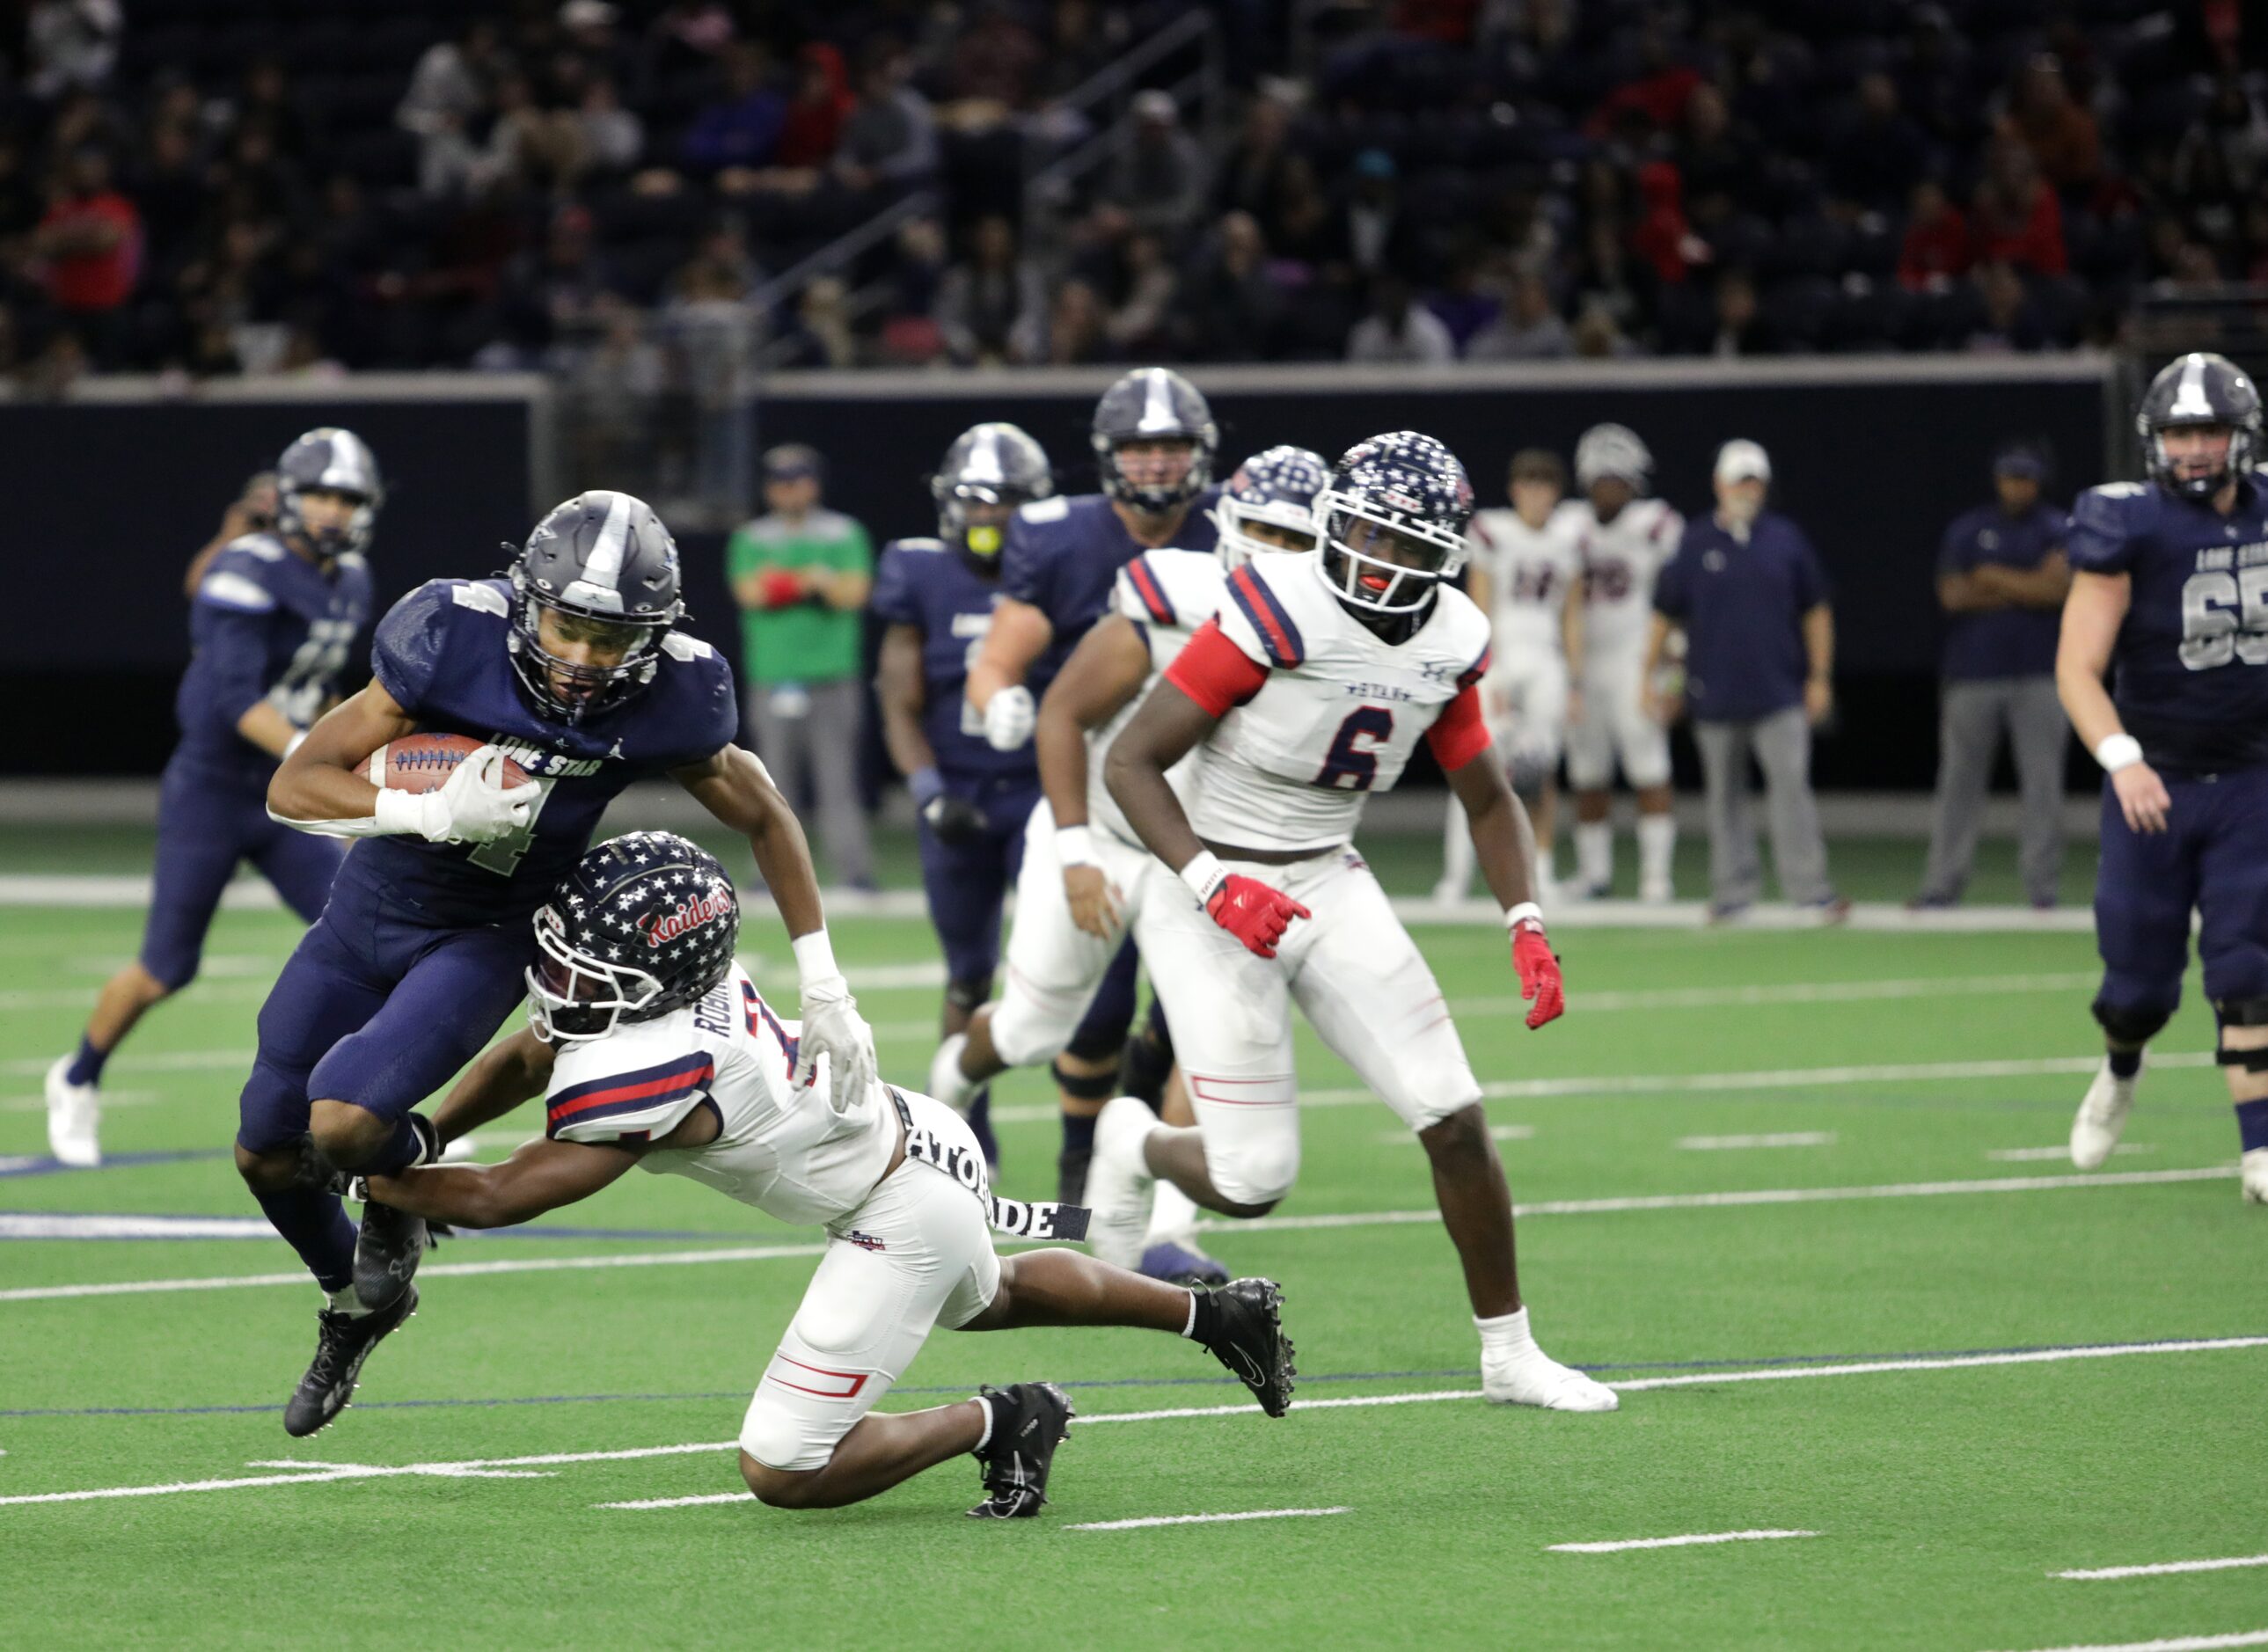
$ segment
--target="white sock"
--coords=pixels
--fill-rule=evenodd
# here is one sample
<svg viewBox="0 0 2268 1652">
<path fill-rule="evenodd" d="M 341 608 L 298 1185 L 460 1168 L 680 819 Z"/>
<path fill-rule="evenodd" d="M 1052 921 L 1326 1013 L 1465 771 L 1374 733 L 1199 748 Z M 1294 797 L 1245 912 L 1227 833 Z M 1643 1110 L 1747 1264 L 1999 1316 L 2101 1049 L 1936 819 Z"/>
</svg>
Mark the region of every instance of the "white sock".
<svg viewBox="0 0 2268 1652">
<path fill-rule="evenodd" d="M 1613 844 L 1611 822 L 1578 822 L 1573 832 L 1578 874 L 1583 883 L 1594 888 L 1605 888 L 1612 884 Z"/>
<path fill-rule="evenodd" d="M 1440 885 L 1447 894 L 1462 899 L 1469 890 L 1475 868 L 1475 852 L 1470 835 L 1468 816 L 1454 794 L 1447 800 L 1444 830 L 1443 866 Z"/>
<path fill-rule="evenodd" d="M 1474 1322 L 1481 1338 L 1484 1355 L 1491 1355 L 1516 1356 L 1538 1351 L 1530 1332 L 1528 1310 L 1524 1307 L 1507 1315 L 1484 1318 L 1476 1315 Z"/>
<path fill-rule="evenodd" d="M 352 1317 L 358 1317 L 371 1311 L 361 1304 L 350 1282 L 338 1290 L 326 1293 L 327 1305 L 331 1311 L 344 1313 Z"/>
<path fill-rule="evenodd" d="M 1145 1240 L 1145 1245 L 1193 1239 L 1193 1231 L 1199 1208 L 1179 1186 L 1168 1178 L 1161 1177 L 1155 1181 L 1152 1215 Z"/>
<path fill-rule="evenodd" d="M 1638 847 L 1642 883 L 1669 883 L 1676 831 L 1675 815 L 1640 815 L 1636 830 Z"/>
</svg>

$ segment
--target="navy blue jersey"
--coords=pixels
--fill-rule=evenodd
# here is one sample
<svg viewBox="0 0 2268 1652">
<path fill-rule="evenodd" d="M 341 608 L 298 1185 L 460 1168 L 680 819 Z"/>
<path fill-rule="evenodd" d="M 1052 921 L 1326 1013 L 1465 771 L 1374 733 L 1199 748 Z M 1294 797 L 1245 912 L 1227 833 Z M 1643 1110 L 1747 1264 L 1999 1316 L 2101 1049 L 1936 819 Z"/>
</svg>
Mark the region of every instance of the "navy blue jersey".
<svg viewBox="0 0 2268 1652">
<path fill-rule="evenodd" d="M 2268 762 L 2268 494 L 2257 475 L 2240 482 L 2235 509 L 2225 518 L 2205 503 L 2184 500 L 2152 483 L 2113 483 L 2088 490 L 2075 503 L 2067 549 L 2074 570 L 2131 576 L 2131 602 L 2113 652 L 2113 695 L 2122 720 L 2154 767 L 2199 775 Z"/>
<path fill-rule="evenodd" d="M 1030 744 L 1012 752 L 995 751 L 984 738 L 983 718 L 962 698 L 966 674 L 983 647 L 1000 592 L 999 582 L 979 575 L 966 558 L 932 537 L 895 540 L 883 549 L 870 603 L 875 615 L 887 623 L 912 626 L 923 634 L 924 729 L 943 776 L 969 779 L 1036 777 L 1035 752 Z"/>
<path fill-rule="evenodd" d="M 1973 680 L 2052 675 L 2060 626 L 2058 609 L 2014 606 L 1946 615 L 1942 674 L 1949 680 Z M 2029 573 L 2066 543 L 2069 520 L 2057 507 L 2040 502 L 2014 518 L 1995 503 L 1975 509 L 1955 518 L 1943 535 L 1938 564 L 1939 575 L 1966 574 L 1990 564 Z"/>
<path fill-rule="evenodd" d="M 656 678 L 643 692 L 571 727 L 539 716 L 524 695 L 506 653 L 511 607 L 508 581 L 430 581 L 397 602 L 379 626 L 373 653 L 375 679 L 423 731 L 468 735 L 503 748 L 547 789 L 527 828 L 485 845 L 439 844 L 401 835 L 359 839 L 349 855 L 341 880 L 364 882 L 422 908 L 438 924 L 484 924 L 521 919 L 546 899 L 585 850 L 608 804 L 630 783 L 709 760 L 734 738 L 739 722 L 731 669 L 717 650 L 679 631 L 665 636 Z"/>
<path fill-rule="evenodd" d="M 1025 680 L 1035 697 L 1042 694 L 1087 630 L 1108 611 L 1116 571 L 1146 548 L 1130 535 L 1106 496 L 1097 494 L 1040 500 L 1020 508 L 1008 526 L 1002 553 L 1002 592 L 1042 610 L 1054 628 L 1051 644 L 1034 664 Z M 1194 551 L 1215 550 L 1218 535 L 1210 513 L 1220 490 L 1215 486 L 1192 502 L 1170 547 Z"/>
<path fill-rule="evenodd" d="M 372 600 L 370 572 L 359 554 L 342 554 L 325 571 L 270 534 L 245 535 L 226 547 L 210 562 L 191 604 L 192 661 L 176 692 L 176 717 L 182 734 L 179 755 L 202 771 L 263 789 L 277 760 L 241 736 L 236 723 L 253 705 L 266 698 L 300 729 L 310 725 L 338 694 L 340 677 L 370 619 Z"/>
</svg>

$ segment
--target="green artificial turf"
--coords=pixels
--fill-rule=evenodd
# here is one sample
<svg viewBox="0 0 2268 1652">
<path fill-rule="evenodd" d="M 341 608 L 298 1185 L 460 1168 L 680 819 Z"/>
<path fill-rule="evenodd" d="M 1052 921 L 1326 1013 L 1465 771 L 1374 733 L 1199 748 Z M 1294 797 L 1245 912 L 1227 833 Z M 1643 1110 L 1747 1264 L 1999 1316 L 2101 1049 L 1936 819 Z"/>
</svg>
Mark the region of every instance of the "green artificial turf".
<svg viewBox="0 0 2268 1652">
<path fill-rule="evenodd" d="M 428 1277 L 421 1315 L 372 1358 L 356 1407 L 315 1441 L 287 1440 L 276 1413 L 313 1346 L 313 1288 L 298 1283 L 11 1300 L 37 1287 L 291 1274 L 277 1240 L 0 1239 L 0 1497 L 310 1472 L 257 1464 L 490 1465 L 513 1478 L 428 1473 L 0 1507 L 0 1647 L 1619 1647 L 2055 1648 L 2268 1630 L 2268 1568 L 2085 1582 L 2054 1571 L 2268 1552 L 2268 1347 L 1641 1388 L 1611 1417 L 1544 1414 L 1459 1399 L 1075 1425 L 1042 1517 L 1005 1526 L 966 1521 L 976 1473 L 958 1461 L 855 1509 L 789 1515 L 744 1501 L 630 1512 L 597 1504 L 738 1490 L 728 1440 L 812 1266 L 807 1257 Z M 1420 930 L 1484 1083 L 1517 1199 L 1523 1279 L 1544 1346 L 1613 1382 L 2268 1333 L 2268 1212 L 2238 1201 L 2235 1132 L 2194 990 L 2161 1053 L 2110 1177 L 2205 1169 L 2202 1179 L 2057 1188 L 2068 1163 L 1988 1156 L 2061 1144 L 2085 1076 L 2029 1066 L 2091 1054 L 2087 936 L 1568 930 L 1568 1017 L 1528 1034 L 1499 934 L 1470 927 Z M 149 1019 L 108 1073 L 106 1151 L 187 1157 L 40 1174 L 40 1069 L 74 1040 L 88 995 L 136 941 L 130 911 L 0 908 L 0 1213 L 254 1215 L 225 1155 L 261 993 L 294 938 L 280 914 L 225 914 L 203 980 Z M 1446 1238 L 1426 1220 L 1210 1233 L 1233 1268 L 1281 1280 L 1308 1401 L 1473 1389 L 1477 1349 Z M 939 1404 L 983 1381 L 1064 1380 L 1084 1414 L 1235 1406 L 1242 1393 L 1190 1344 L 1138 1332 L 936 1334 L 887 1407 Z M 1430 1210 L 1425 1156 L 1304 1031 L 1304 1168 L 1282 1218 Z M 548 1222 L 645 1237 L 468 1237 L 436 1263 L 641 1257 L 810 1241 L 690 1182 L 635 1176 Z M 1050 1189 L 1057 1134 L 1045 1081 L 1023 1074 L 998 1085 L 1006 1193 Z M 860 985 L 890 1077 L 923 1082 L 937 988 Z M 919 923 L 846 919 L 836 941 L 850 975 L 935 960 Z M 1817 1537 L 1609 1553 L 1553 1553 L 1553 1544 L 1792 1528 Z M 1079 1522 L 1340 1506 L 1347 1514 L 1088 1532 Z M 750 923 L 744 953 L 786 988 L 785 943 L 770 920 Z M 718 1450 L 608 1461 L 494 1465 L 496 1459 L 709 1443 Z M 1691 1195 L 1865 1188 L 1881 1196 L 1702 1204 Z M 47 860 L 11 841 L 7 870 L 95 870 L 61 847 Z M 1691 1148 L 1691 1138 L 1811 1137 L 1801 1145 Z M 1426 847 L 1386 845 L 1380 858 L 1417 879 Z M 532 1115 L 496 1127 L 491 1152 L 534 1127 Z"/>
</svg>

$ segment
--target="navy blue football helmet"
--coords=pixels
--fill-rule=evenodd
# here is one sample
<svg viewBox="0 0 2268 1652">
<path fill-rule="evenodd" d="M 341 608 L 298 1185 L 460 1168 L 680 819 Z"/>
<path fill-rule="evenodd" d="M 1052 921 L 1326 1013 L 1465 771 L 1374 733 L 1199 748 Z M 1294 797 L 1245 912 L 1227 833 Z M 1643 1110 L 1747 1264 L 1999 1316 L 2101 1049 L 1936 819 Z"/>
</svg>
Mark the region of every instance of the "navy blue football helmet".
<svg viewBox="0 0 2268 1652">
<path fill-rule="evenodd" d="M 1329 466 L 1321 455 L 1297 446 L 1278 444 L 1247 459 L 1230 477 L 1211 513 L 1218 535 L 1218 554 L 1232 571 L 1256 553 L 1314 548 L 1318 533 L 1314 501 L 1329 483 Z M 1289 547 L 1259 540 L 1247 532 L 1248 526 L 1261 524 L 1305 540 L 1301 546 Z"/>
<path fill-rule="evenodd" d="M 2135 421 L 2149 474 L 2159 485 L 2185 498 L 2210 499 L 2235 474 L 2249 473 L 2260 449 L 2263 424 L 2261 397 L 2248 375 L 2225 356 L 2213 353 L 2191 352 L 2170 363 L 2154 377 L 2141 401 Z M 2169 429 L 2222 425 L 2231 432 L 2226 463 L 2210 472 L 2184 477 L 2167 456 L 2161 437 Z"/>
<path fill-rule="evenodd" d="M 649 1020 L 693 1002 L 723 980 L 733 964 L 740 916 L 736 891 L 718 859 L 674 833 L 644 831 L 609 839 L 588 850 L 534 919 L 539 957 L 526 973 L 531 1024 L 546 1042 L 578 1042 L 604 1036 L 621 1024 Z"/>
<path fill-rule="evenodd" d="M 1388 617 L 1418 613 L 1432 601 L 1437 584 L 1461 571 L 1467 556 L 1465 533 L 1476 497 L 1462 463 L 1437 438 L 1412 431 L 1396 431 L 1373 437 L 1344 453 L 1316 503 L 1323 553 L 1316 564 L 1326 584 L 1343 604 L 1362 614 Z"/>
<path fill-rule="evenodd" d="M 507 644 L 519 680 L 539 712 L 571 725 L 631 698 L 652 682 L 659 666 L 662 641 L 684 613 L 679 559 L 674 540 L 650 505 L 627 493 L 594 489 L 561 503 L 544 517 L 510 564 L 514 613 Z M 564 659 L 547 650 L 541 640 L 540 616 L 547 609 L 560 616 L 566 628 L 619 656 L 615 664 L 600 665 Z"/>
<path fill-rule="evenodd" d="M 1198 496 L 1210 484 L 1219 435 L 1205 398 L 1181 375 L 1167 369 L 1153 367 L 1131 371 L 1111 385 L 1096 406 L 1090 437 L 1105 496 L 1152 516 L 1168 513 Z M 1187 440 L 1193 447 L 1190 466 L 1178 483 L 1138 488 L 1123 475 L 1117 459 L 1118 448 L 1132 442 L 1160 440 Z"/>
<path fill-rule="evenodd" d="M 302 540 L 326 562 L 345 553 L 360 553 L 368 547 L 385 493 L 373 452 L 357 435 L 340 427 L 318 427 L 301 435 L 284 450 L 276 471 L 278 502 L 276 526 L 280 534 Z M 310 490 L 347 494 L 360 501 L 344 527 L 318 531 L 307 525 L 301 510 L 302 495 Z"/>
<path fill-rule="evenodd" d="M 939 511 L 939 537 L 947 545 L 985 559 L 997 557 L 1003 545 L 1003 527 L 987 525 L 972 527 L 968 519 L 968 505 L 1004 505 L 1012 509 L 1054 493 L 1051 468 L 1044 449 L 1025 431 L 1011 422 L 985 422 L 965 430 L 948 449 L 930 485 Z"/>
</svg>

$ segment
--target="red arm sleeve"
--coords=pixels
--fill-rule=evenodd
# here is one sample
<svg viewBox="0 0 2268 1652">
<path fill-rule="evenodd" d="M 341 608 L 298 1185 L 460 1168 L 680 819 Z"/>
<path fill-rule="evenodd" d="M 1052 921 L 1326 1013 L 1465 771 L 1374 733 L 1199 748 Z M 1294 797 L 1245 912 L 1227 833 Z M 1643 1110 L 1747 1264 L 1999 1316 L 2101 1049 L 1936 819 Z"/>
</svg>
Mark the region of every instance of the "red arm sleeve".
<svg viewBox="0 0 2268 1652">
<path fill-rule="evenodd" d="M 1165 678 L 1216 720 L 1251 699 L 1266 681 L 1268 668 L 1254 661 L 1223 634 L 1216 620 L 1209 620 L 1195 633 L 1166 672 Z"/>
<path fill-rule="evenodd" d="M 1491 742 L 1476 687 L 1468 683 L 1448 704 L 1426 732 L 1428 745 L 1444 772 L 1454 772 L 1489 750 Z"/>
</svg>

